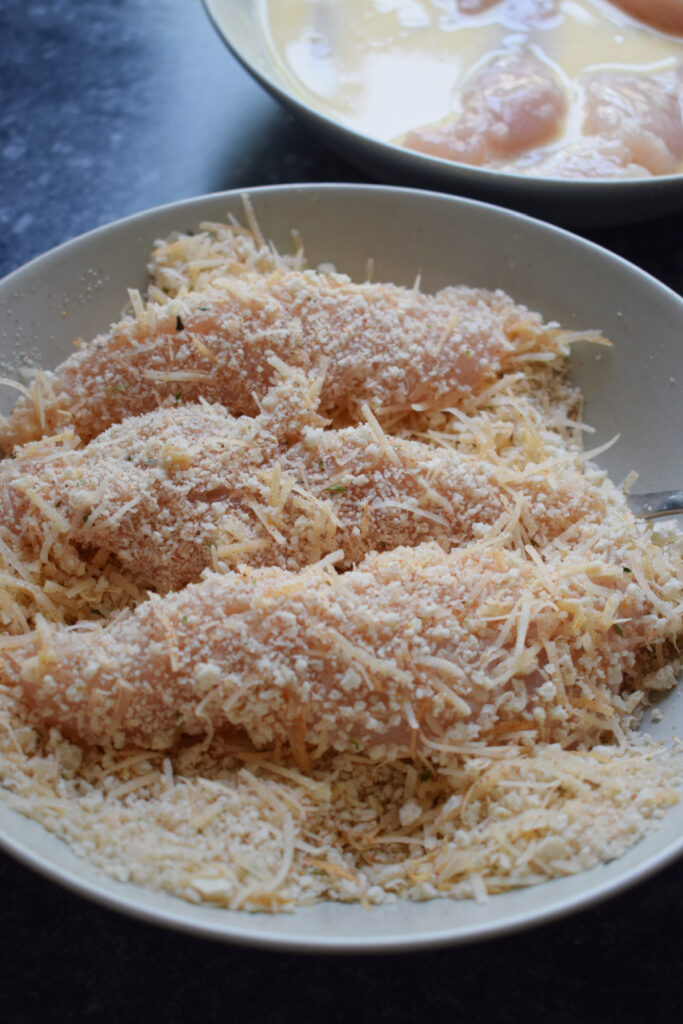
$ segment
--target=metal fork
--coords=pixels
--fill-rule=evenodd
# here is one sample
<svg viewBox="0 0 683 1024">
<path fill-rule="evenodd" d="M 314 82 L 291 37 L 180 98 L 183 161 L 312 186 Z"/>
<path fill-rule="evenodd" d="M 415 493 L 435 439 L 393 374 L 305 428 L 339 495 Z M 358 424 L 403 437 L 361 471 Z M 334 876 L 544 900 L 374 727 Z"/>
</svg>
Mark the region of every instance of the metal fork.
<svg viewBox="0 0 683 1024">
<path fill-rule="evenodd" d="M 639 518 L 652 519 L 683 512 L 683 490 L 665 491 L 638 494 L 627 494 L 626 499 L 629 506 L 634 515 Z"/>
</svg>

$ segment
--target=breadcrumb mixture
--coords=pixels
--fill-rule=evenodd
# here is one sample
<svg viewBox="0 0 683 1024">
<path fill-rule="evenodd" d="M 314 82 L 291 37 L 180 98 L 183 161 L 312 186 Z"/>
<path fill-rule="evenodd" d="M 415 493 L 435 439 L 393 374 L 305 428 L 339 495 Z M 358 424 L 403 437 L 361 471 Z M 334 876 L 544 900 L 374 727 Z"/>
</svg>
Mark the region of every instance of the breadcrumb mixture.
<svg viewBox="0 0 683 1024">
<path fill-rule="evenodd" d="M 286 257 L 265 243 L 247 206 L 250 228 L 214 223 L 158 243 L 151 257 L 148 295 L 131 294 L 131 313 L 56 369 L 39 373 L 0 430 L 6 458 L 0 465 L 0 768 L 5 802 L 41 823 L 109 876 L 223 907 L 277 911 L 325 899 L 375 904 L 394 899 L 476 898 L 580 871 L 624 853 L 679 797 L 680 769 L 672 753 L 635 732 L 647 696 L 674 686 L 683 626 L 683 545 L 677 528 L 634 521 L 622 494 L 583 452 L 579 396 L 564 376 L 566 355 L 577 340 L 606 343 L 597 332 L 567 333 L 499 293 L 453 286 L 433 296 L 387 284 L 356 284 L 329 270 L 307 270 L 300 241 Z"/>
</svg>

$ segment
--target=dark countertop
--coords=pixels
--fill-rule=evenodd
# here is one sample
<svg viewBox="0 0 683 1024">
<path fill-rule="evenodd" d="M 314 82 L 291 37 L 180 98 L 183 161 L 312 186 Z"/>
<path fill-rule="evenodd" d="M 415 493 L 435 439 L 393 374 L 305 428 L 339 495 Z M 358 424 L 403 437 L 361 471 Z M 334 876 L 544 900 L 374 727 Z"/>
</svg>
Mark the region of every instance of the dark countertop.
<svg viewBox="0 0 683 1024">
<path fill-rule="evenodd" d="M 683 1000 L 680 933 L 683 926 L 683 861 L 606 904 L 526 933 L 471 946 L 396 957 L 318 957 L 271 953 L 212 943 L 147 926 L 90 904 L 0 855 L 0 1019 L 6 1024 L 31 1024 L 35 1021 L 191 1021 L 248 1020 L 260 1024 L 294 1020 L 394 1024 L 425 1021 L 548 1022 L 669 1021 Z M 221 44 L 198 0 L 52 0 L 3 0 L 0 10 L 3 50 L 0 78 L 0 276 L 67 238 L 138 210 L 205 192 L 283 182 L 364 180 L 359 172 L 331 153 L 254 83 Z M 632 260 L 683 295 L 683 214 L 647 223 L 586 232 L 588 237 Z"/>
</svg>

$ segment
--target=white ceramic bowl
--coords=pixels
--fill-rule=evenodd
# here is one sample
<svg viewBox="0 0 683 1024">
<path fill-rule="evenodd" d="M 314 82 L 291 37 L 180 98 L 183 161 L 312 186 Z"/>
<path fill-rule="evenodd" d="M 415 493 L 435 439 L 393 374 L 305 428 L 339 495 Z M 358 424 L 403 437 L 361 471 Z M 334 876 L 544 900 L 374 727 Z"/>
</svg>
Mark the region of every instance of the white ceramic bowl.
<svg viewBox="0 0 683 1024">
<path fill-rule="evenodd" d="M 411 285 L 419 269 L 425 291 L 453 283 L 503 288 L 519 300 L 572 328 L 601 328 L 615 343 L 614 351 L 576 350 L 572 369 L 586 396 L 586 419 L 597 427 L 596 446 L 621 431 L 621 441 L 599 460 L 619 480 L 632 468 L 640 472 L 643 491 L 681 484 L 680 438 L 683 434 L 683 381 L 680 370 L 683 341 L 683 301 L 662 285 L 614 255 L 557 229 L 516 214 L 478 203 L 432 193 L 373 186 L 310 186 L 257 189 L 250 194 L 263 233 L 288 251 L 292 226 L 301 230 L 310 265 L 329 260 L 353 276 L 363 279 L 368 255 L 375 259 L 375 277 Z M 153 922 L 215 938 L 274 947 L 325 952 L 411 949 L 473 940 L 531 926 L 585 906 L 629 886 L 668 863 L 683 850 L 683 803 L 671 809 L 659 827 L 619 860 L 576 876 L 494 897 L 486 905 L 442 899 L 420 904 L 401 902 L 367 911 L 356 905 L 324 904 L 276 917 L 190 905 L 178 899 L 112 881 L 90 867 L 39 826 L 12 811 L 0 800 L 0 846 L 47 876 L 109 906 Z M 147 258 L 154 241 L 176 229 L 191 230 L 203 219 L 221 220 L 231 213 L 243 215 L 240 194 L 226 193 L 186 201 L 140 214 L 90 233 L 45 254 L 0 282 L 0 361 L 4 373 L 26 352 L 43 366 L 53 366 L 71 352 L 75 336 L 90 337 L 120 315 L 128 286 L 145 287 Z M 648 731 L 668 740 L 683 728 L 683 701 L 675 693 L 661 704 L 665 717 Z M 15 398 L 3 391 L 0 412 L 9 412 Z"/>
<path fill-rule="evenodd" d="M 362 133 L 317 110 L 298 94 L 281 71 L 268 46 L 259 19 L 259 5 L 252 0 L 204 0 L 205 7 L 218 32 L 234 55 L 262 85 L 306 123 L 336 151 L 347 158 L 373 179 L 395 184 L 441 190 L 511 207 L 569 227 L 604 226 L 634 222 L 683 208 L 683 173 L 652 178 L 588 181 L 530 177 L 460 164 L 409 150 Z"/>
</svg>

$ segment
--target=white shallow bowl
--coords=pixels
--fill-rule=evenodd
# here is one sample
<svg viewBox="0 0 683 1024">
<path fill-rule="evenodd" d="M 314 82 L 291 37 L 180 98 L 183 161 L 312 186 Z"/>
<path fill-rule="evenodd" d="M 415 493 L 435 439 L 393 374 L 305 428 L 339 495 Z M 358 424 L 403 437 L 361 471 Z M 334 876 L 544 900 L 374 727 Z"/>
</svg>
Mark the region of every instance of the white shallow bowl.
<svg viewBox="0 0 683 1024">
<path fill-rule="evenodd" d="M 603 249 L 527 217 L 475 202 L 431 193 L 377 186 L 309 185 L 255 189 L 250 194 L 262 231 L 284 251 L 291 251 L 291 227 L 301 230 L 311 267 L 328 260 L 355 278 L 364 279 L 367 257 L 375 258 L 375 278 L 410 285 L 420 270 L 425 291 L 453 283 L 504 289 L 520 301 L 571 328 L 600 328 L 614 341 L 615 349 L 576 348 L 571 368 L 586 397 L 586 419 L 596 426 L 596 446 L 621 431 L 621 441 L 599 460 L 618 481 L 632 468 L 640 472 L 643 491 L 681 484 L 680 438 L 683 434 L 683 398 L 680 371 L 683 330 L 683 301 L 655 280 Z M 0 846 L 52 879 L 113 908 L 159 924 L 218 939 L 291 950 L 355 952 L 403 950 L 476 940 L 528 927 L 579 909 L 621 890 L 664 866 L 683 851 L 683 802 L 672 809 L 657 828 L 622 858 L 578 875 L 491 898 L 487 904 L 443 899 L 422 903 L 399 902 L 366 911 L 355 905 L 323 904 L 275 917 L 192 905 L 172 897 L 112 881 L 75 856 L 43 828 L 12 811 L 0 799 Z M 26 352 L 43 366 L 54 366 L 72 351 L 75 336 L 91 337 L 120 316 L 128 286 L 145 288 L 147 258 L 155 240 L 175 230 L 195 229 L 203 219 L 222 220 L 230 213 L 242 218 L 242 200 L 238 193 L 223 193 L 159 208 L 101 228 L 45 254 L 0 282 L 0 358 L 3 374 Z M 675 693 L 662 703 L 663 719 L 647 729 L 666 741 L 683 732 L 683 700 Z M 8 413 L 15 397 L 3 390 L 0 412 Z"/>
<path fill-rule="evenodd" d="M 602 180 L 571 180 L 532 177 L 462 164 L 415 152 L 363 133 L 316 109 L 299 93 L 282 70 L 267 43 L 260 19 L 260 5 L 251 0 L 204 0 L 205 7 L 216 29 L 230 50 L 250 73 L 274 96 L 301 119 L 336 151 L 347 158 L 373 179 L 394 184 L 434 189 L 508 206 L 569 227 L 607 226 L 635 222 L 683 208 L 683 174 L 636 179 Z"/>
</svg>

